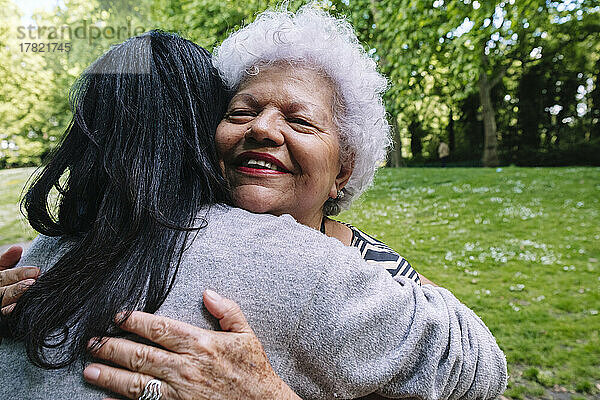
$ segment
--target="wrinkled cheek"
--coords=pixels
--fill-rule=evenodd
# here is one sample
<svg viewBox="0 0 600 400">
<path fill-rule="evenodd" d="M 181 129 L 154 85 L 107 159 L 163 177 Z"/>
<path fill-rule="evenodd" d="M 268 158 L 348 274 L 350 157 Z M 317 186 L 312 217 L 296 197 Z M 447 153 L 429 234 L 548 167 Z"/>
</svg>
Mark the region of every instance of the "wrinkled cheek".
<svg viewBox="0 0 600 400">
<path fill-rule="evenodd" d="M 235 191 L 236 187 L 239 186 L 240 182 L 239 180 L 240 178 L 236 173 L 234 167 L 230 166 L 229 165 L 228 167 L 226 163 L 224 166 L 224 174 L 225 178 L 229 184 L 232 191 Z"/>
<path fill-rule="evenodd" d="M 270 213 L 275 215 L 279 215 L 283 213 L 290 213 L 289 208 L 291 203 L 284 193 L 272 188 L 262 187 L 258 185 L 239 185 L 233 189 L 233 197 L 235 205 L 252 212 L 261 213 Z"/>
<path fill-rule="evenodd" d="M 323 199 L 324 195 L 328 190 L 325 186 L 327 185 L 325 178 L 324 171 L 318 171 L 318 173 L 308 174 L 304 176 L 301 180 L 295 183 L 294 192 L 299 194 L 298 203 L 303 205 L 308 208 L 314 208 L 324 201 Z"/>
</svg>

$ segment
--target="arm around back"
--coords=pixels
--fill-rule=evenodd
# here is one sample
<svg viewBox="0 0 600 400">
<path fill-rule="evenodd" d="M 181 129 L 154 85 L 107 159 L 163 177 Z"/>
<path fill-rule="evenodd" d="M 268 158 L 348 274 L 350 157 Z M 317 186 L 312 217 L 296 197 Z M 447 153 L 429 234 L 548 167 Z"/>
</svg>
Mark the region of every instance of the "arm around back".
<svg viewBox="0 0 600 400">
<path fill-rule="evenodd" d="M 317 386 L 326 391 L 319 394 L 324 398 L 354 398 L 375 392 L 389 398 L 412 397 L 423 399 L 490 399 L 499 396 L 505 389 L 507 381 L 506 361 L 492 334 L 476 314 L 460 302 L 446 289 L 430 286 L 420 287 L 407 278 L 400 277 L 395 280 L 383 269 L 366 266 L 349 255 L 342 270 L 325 268 L 309 307 L 303 315 L 290 350 L 306 362 L 294 365 Z"/>
</svg>

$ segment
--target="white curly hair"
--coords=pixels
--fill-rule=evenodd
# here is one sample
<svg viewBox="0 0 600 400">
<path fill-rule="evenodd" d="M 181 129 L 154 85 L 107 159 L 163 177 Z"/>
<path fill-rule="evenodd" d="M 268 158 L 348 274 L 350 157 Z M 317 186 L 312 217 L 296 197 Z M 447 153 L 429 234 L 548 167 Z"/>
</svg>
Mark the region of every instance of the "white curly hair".
<svg viewBox="0 0 600 400">
<path fill-rule="evenodd" d="M 388 86 L 387 79 L 378 72 L 375 61 L 369 57 L 360 43 L 350 23 L 343 19 L 338 19 L 312 5 L 306 5 L 294 13 L 286 11 L 266 11 L 261 13 L 254 22 L 232 34 L 213 51 L 213 63 L 227 87 L 235 91 L 248 76 L 256 75 L 262 67 L 284 62 L 321 71 L 332 81 L 336 90 L 334 110 L 335 122 L 340 134 L 340 160 L 346 166 L 353 165 L 353 172 L 341 195 L 336 199 L 329 199 L 324 206 L 324 215 L 335 215 L 350 206 L 351 202 L 371 185 L 376 169 L 385 158 L 387 149 L 391 143 L 390 130 L 382 97 Z"/>
</svg>

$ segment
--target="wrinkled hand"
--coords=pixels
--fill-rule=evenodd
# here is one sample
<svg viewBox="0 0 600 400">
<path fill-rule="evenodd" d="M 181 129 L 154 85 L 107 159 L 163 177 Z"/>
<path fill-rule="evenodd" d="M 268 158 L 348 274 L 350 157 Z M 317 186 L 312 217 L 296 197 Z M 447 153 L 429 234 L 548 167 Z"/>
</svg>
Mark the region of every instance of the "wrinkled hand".
<svg viewBox="0 0 600 400">
<path fill-rule="evenodd" d="M 22 248 L 19 246 L 12 246 L 0 256 L 0 297 L 2 300 L 0 305 L 2 313 L 6 315 L 13 310 L 16 302 L 25 291 L 30 286 L 34 283 L 39 274 L 39 269 L 35 267 L 24 267 L 14 268 L 20 259 L 22 254 Z"/>
<path fill-rule="evenodd" d="M 122 369 L 96 363 L 88 365 L 84 371 L 84 378 L 90 383 L 102 387 L 131 399 L 138 399 L 148 381 L 154 378 L 162 381 L 162 400 L 245 399 L 300 399 L 274 372 L 260 342 L 248 324 L 238 305 L 231 300 L 222 297 L 208 289 L 204 294 L 204 303 L 209 312 L 218 319 L 223 332 L 200 329 L 194 326 L 167 318 L 136 311 L 121 325 L 122 329 L 148 339 L 165 348 L 165 350 L 119 338 L 106 338 L 99 349 L 91 351 L 94 356 L 126 368 Z"/>
</svg>

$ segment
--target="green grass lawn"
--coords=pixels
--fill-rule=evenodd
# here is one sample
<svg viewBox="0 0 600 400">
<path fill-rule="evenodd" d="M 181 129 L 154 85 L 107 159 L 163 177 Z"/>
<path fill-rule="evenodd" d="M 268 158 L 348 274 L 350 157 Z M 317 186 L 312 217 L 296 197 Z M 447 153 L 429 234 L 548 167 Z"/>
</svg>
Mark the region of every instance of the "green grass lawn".
<svg viewBox="0 0 600 400">
<path fill-rule="evenodd" d="M 341 217 L 390 245 L 407 258 L 418 271 L 448 289 L 480 315 L 495 335 L 509 362 L 510 384 L 505 396 L 515 398 L 596 399 L 600 397 L 600 231 L 600 168 L 417 169 L 383 169 L 377 176 L 375 187 Z M 17 197 L 31 169 L 0 171 L 0 244 L 25 240 L 32 237 L 17 217 Z"/>
<path fill-rule="evenodd" d="M 0 245 L 24 242 L 33 239 L 36 233 L 28 224 L 19 209 L 19 201 L 24 187 L 29 177 L 35 170 L 35 168 L 21 168 L 17 169 L 10 169 L 0 170 Z"/>
</svg>

